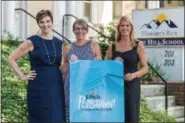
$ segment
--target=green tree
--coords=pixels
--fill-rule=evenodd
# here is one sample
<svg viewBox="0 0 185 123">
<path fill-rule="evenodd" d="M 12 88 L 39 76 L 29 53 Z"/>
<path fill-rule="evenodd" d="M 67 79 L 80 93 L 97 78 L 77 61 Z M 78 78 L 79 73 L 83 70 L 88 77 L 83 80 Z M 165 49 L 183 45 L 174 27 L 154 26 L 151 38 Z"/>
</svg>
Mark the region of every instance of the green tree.
<svg viewBox="0 0 185 123">
<path fill-rule="evenodd" d="M 12 70 L 9 65 L 7 59 L 10 54 L 21 42 L 17 40 L 13 40 L 12 36 L 11 38 L 10 36 L 11 40 L 2 40 L 2 60 L 1 64 L 2 72 L 1 97 L 2 101 L 1 106 L 1 121 L 4 122 L 27 122 L 27 113 L 26 94 L 26 88 L 27 84 L 24 81 L 20 80 Z M 25 56 L 24 58 L 19 61 L 18 60 L 18 65 L 22 66 L 22 70 L 24 71 L 28 71 L 29 69 L 29 63 L 28 56 Z"/>
<path fill-rule="evenodd" d="M 112 42 L 116 41 L 115 40 L 116 30 L 116 23 L 114 22 L 110 22 L 107 27 L 101 27 L 100 26 L 99 31 L 102 33 L 98 35 L 98 40 L 99 40 L 102 53 L 103 60 L 105 58 L 106 52 L 109 45 L 113 43 Z M 102 35 L 103 34 L 105 35 Z"/>
</svg>

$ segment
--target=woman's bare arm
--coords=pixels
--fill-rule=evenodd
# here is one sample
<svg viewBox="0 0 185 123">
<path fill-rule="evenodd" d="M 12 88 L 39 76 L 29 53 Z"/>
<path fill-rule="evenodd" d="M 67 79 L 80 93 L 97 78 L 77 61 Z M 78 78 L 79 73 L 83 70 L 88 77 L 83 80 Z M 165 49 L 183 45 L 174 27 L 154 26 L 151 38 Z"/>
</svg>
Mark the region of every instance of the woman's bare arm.
<svg viewBox="0 0 185 123">
<path fill-rule="evenodd" d="M 62 59 L 60 69 L 62 73 L 63 77 L 64 81 L 65 80 L 67 72 L 69 68 L 69 62 L 67 58 L 71 45 L 72 44 L 66 44 L 68 45 L 64 46 L 62 55 Z"/>
<path fill-rule="evenodd" d="M 105 59 L 109 60 L 112 59 L 112 45 L 109 45 L 108 50 L 107 48 Z"/>
<path fill-rule="evenodd" d="M 139 42 L 137 52 L 138 52 L 138 56 L 140 61 L 141 69 L 140 69 L 134 73 L 136 77 L 137 78 L 141 77 L 147 73 L 148 71 L 147 56 L 145 48 L 142 42 Z"/>
<path fill-rule="evenodd" d="M 11 67 L 21 79 L 26 80 L 33 80 L 35 76 L 33 75 L 36 75 L 34 71 L 31 72 L 29 76 L 26 77 L 26 74 L 25 76 L 18 65 L 17 66 L 16 60 L 20 59 L 21 58 L 30 51 L 32 51 L 34 47 L 33 46 L 32 42 L 30 40 L 26 40 L 28 41 L 25 41 L 19 45 L 17 49 L 11 53 L 9 57 L 8 56 L 8 61 Z"/>
<path fill-rule="evenodd" d="M 95 59 L 102 59 L 102 55 L 100 46 L 99 45 L 96 41 L 92 41 L 92 46 L 91 44 L 95 57 Z"/>
</svg>

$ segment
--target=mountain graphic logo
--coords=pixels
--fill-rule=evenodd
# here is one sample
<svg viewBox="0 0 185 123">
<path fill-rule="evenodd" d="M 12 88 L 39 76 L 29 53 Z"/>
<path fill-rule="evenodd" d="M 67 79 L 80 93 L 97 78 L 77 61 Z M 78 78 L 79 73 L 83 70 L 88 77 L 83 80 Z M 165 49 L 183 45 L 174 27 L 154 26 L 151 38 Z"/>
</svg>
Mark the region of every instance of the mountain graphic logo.
<svg viewBox="0 0 185 123">
<path fill-rule="evenodd" d="M 141 29 L 144 28 L 151 29 L 156 28 L 156 29 L 165 24 L 170 28 L 178 28 L 176 24 L 170 19 L 167 18 L 167 15 L 166 15 L 162 13 L 158 15 L 157 16 L 155 19 L 156 20 L 153 20 L 148 23 L 142 25 L 141 28 Z"/>
</svg>

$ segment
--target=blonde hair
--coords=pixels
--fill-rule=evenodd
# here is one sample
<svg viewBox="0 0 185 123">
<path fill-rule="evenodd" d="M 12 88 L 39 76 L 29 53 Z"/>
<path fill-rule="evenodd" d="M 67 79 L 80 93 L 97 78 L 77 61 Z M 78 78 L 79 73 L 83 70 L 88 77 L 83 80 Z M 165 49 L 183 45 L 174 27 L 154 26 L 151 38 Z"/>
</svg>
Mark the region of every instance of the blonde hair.
<svg viewBox="0 0 185 123">
<path fill-rule="evenodd" d="M 119 27 L 122 20 L 123 20 L 129 23 L 131 26 L 130 40 L 131 40 L 133 48 L 135 45 L 136 47 L 136 42 L 137 40 L 135 36 L 135 33 L 133 24 L 129 18 L 130 17 L 124 16 L 122 16 L 119 21 L 117 26 L 116 33 L 116 41 L 120 41 L 121 37 L 121 33 L 119 31 Z"/>
</svg>

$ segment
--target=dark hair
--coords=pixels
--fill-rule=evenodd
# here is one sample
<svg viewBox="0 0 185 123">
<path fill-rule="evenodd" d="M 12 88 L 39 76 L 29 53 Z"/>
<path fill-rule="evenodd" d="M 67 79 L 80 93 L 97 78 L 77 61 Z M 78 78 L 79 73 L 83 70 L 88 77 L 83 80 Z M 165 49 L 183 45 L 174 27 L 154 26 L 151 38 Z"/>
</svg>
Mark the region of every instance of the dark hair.
<svg viewBox="0 0 185 123">
<path fill-rule="evenodd" d="M 52 19 L 51 20 L 53 24 L 53 16 L 51 11 L 49 10 L 42 10 L 38 12 L 36 16 L 36 18 L 37 24 L 38 24 L 40 20 L 47 16 L 48 16 Z"/>
<path fill-rule="evenodd" d="M 83 19 L 77 19 L 73 24 L 73 31 L 75 28 L 75 24 L 77 24 L 82 25 L 88 32 L 88 26 L 87 22 Z"/>
</svg>

